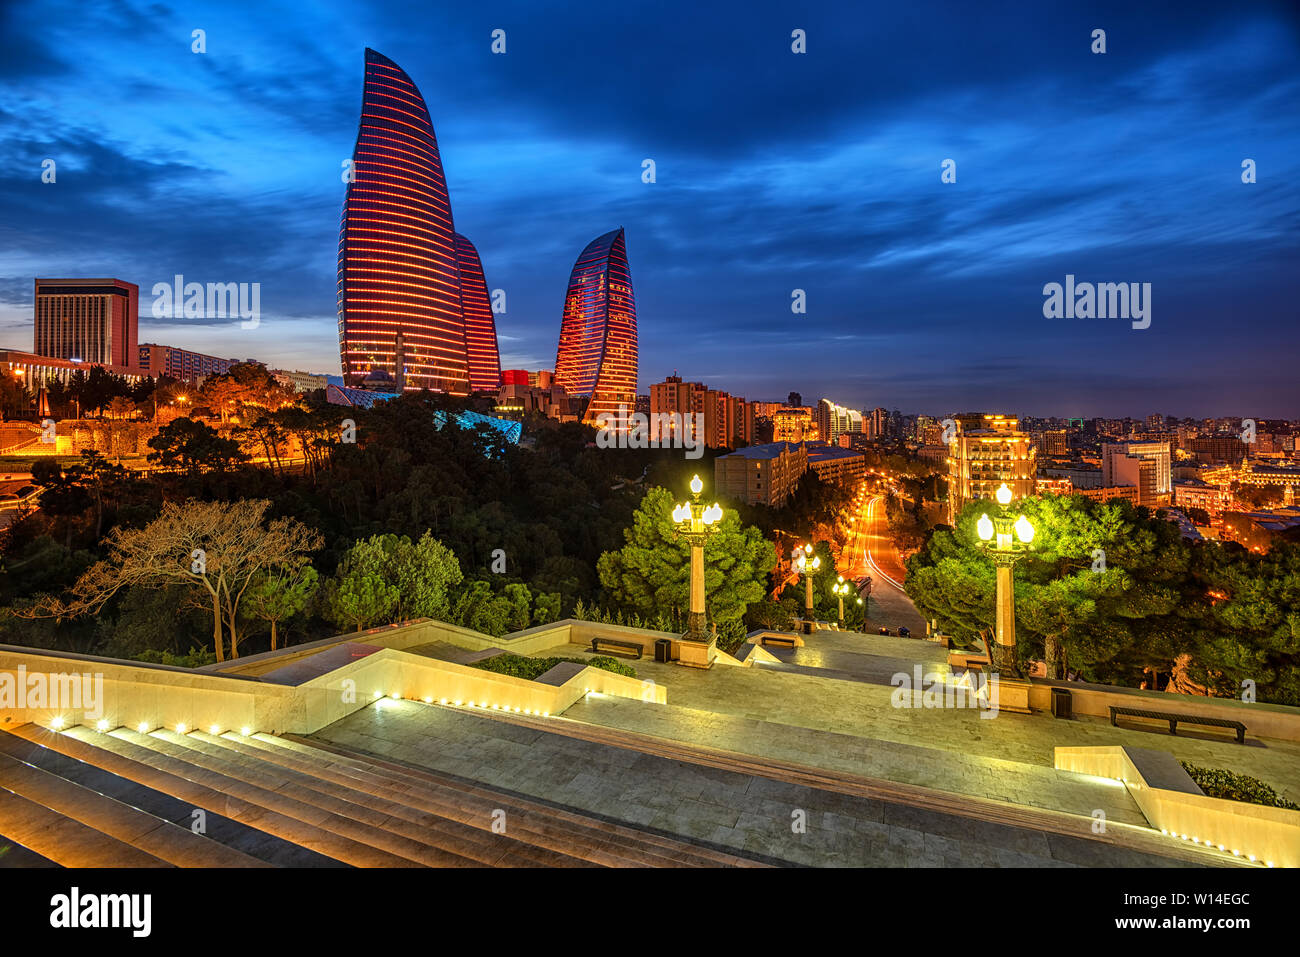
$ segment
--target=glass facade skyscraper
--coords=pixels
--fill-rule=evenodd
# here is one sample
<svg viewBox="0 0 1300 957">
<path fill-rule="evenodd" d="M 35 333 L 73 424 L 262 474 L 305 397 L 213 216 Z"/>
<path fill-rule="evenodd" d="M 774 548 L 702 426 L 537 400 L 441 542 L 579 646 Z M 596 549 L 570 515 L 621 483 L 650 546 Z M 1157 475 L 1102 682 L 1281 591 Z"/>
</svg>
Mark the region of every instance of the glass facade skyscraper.
<svg viewBox="0 0 1300 957">
<path fill-rule="evenodd" d="M 341 222 L 338 257 L 337 298 L 342 371 L 347 385 L 357 385 L 373 371 L 383 370 L 397 377 L 397 335 L 402 334 L 406 386 L 467 394 L 470 381 L 455 238 L 447 187 L 434 131 L 424 99 L 407 74 L 391 60 L 367 48 L 361 118 Z"/>
<path fill-rule="evenodd" d="M 566 294 L 555 368 L 555 381 L 571 395 L 591 397 L 583 420 L 593 424 L 601 414 L 610 416 L 618 430 L 627 430 L 626 416 L 634 411 L 638 376 L 638 350 L 635 303 L 623 231 L 621 227 L 590 242 L 575 262 Z"/>
<path fill-rule="evenodd" d="M 454 237 L 459 273 L 460 305 L 464 326 L 470 384 L 473 391 L 496 391 L 500 385 L 501 375 L 497 335 L 483 269 L 478 252 L 470 240 L 458 233 Z"/>
</svg>

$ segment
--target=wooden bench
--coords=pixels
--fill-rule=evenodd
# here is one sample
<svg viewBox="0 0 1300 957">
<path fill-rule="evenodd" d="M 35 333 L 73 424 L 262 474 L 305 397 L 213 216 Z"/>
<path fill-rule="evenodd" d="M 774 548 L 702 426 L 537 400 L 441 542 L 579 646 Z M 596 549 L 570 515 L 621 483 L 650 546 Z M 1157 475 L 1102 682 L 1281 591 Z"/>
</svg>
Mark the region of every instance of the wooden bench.
<svg viewBox="0 0 1300 957">
<path fill-rule="evenodd" d="M 797 639 L 793 637 L 765 635 L 761 639 L 761 643 L 765 646 L 769 644 L 774 644 L 792 648 L 797 647 Z"/>
<path fill-rule="evenodd" d="M 640 643 L 605 637 L 596 637 L 591 640 L 591 651 L 597 654 L 600 650 L 600 646 L 607 646 L 611 652 L 636 659 L 641 659 L 643 652 L 643 647 Z"/>
<path fill-rule="evenodd" d="M 1244 743 L 1246 726 L 1238 721 L 1214 717 L 1155 711 L 1133 708 L 1109 706 L 1112 727 L 1117 725 L 1117 717 L 1121 715 L 1167 721 L 1171 735 L 1175 735 L 1178 722 L 1207 726 L 1227 728 L 1235 730 L 1238 743 Z"/>
</svg>

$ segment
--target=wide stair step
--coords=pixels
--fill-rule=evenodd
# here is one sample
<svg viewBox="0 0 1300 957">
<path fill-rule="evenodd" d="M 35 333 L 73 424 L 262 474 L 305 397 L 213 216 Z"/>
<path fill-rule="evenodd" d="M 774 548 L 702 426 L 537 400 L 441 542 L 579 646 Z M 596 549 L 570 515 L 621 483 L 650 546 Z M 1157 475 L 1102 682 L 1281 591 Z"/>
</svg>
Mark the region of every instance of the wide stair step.
<svg viewBox="0 0 1300 957">
<path fill-rule="evenodd" d="M 531 846 L 509 834 L 494 833 L 491 829 L 491 809 L 487 816 L 488 830 L 472 827 L 459 820 L 419 808 L 373 791 L 357 789 L 355 781 L 338 781 L 317 775 L 313 766 L 286 756 L 284 751 L 265 751 L 243 744 L 234 736 L 223 738 L 199 732 L 183 735 L 159 730 L 148 737 L 170 744 L 173 753 L 185 760 L 193 760 L 192 751 L 204 755 L 209 766 L 222 768 L 227 774 L 255 782 L 263 773 L 279 778 L 286 783 L 277 792 L 295 796 L 423 844 L 484 866 L 564 867 L 587 866 L 590 862 L 548 849 Z"/>
<path fill-rule="evenodd" d="M 65 867 L 141 868 L 169 867 L 167 862 L 18 794 L 4 787 L 0 787 L 0 820 L 8 837 L 29 850 Z"/>
<path fill-rule="evenodd" d="M 6 755 L 0 755 L 0 787 L 171 864 L 184 867 L 247 867 L 266 866 L 263 862 L 153 815 Z"/>
<path fill-rule="evenodd" d="M 616 866 L 706 866 L 763 866 L 756 861 L 630 827 L 535 800 L 482 787 L 456 777 L 405 764 L 333 743 L 289 735 L 277 737 L 258 735 L 258 740 L 265 746 L 296 750 L 299 754 L 318 763 L 333 762 L 337 773 L 362 775 L 388 789 L 455 807 L 468 808 L 478 821 L 493 808 L 505 809 L 510 832 L 540 844 L 585 855 L 590 859 Z"/>
<path fill-rule="evenodd" d="M 238 784 L 216 774 L 170 762 L 165 756 L 118 739 L 111 735 L 75 729 L 63 732 L 55 732 L 30 724 L 13 729 L 13 734 L 190 803 L 192 807 L 225 816 L 344 863 L 365 867 L 410 867 L 418 865 L 408 859 L 318 825 L 317 820 L 328 815 L 316 809 L 306 820 L 224 790 Z"/>
<path fill-rule="evenodd" d="M 0 755 L 5 755 L 181 827 L 187 833 L 192 834 L 196 809 L 194 805 L 101 768 L 13 734 L 0 731 Z M 231 858 L 230 864 L 238 866 L 257 866 L 260 862 L 283 867 L 345 867 L 343 863 L 212 811 L 205 811 L 204 835 L 207 839 L 254 859 L 240 863 Z"/>
</svg>

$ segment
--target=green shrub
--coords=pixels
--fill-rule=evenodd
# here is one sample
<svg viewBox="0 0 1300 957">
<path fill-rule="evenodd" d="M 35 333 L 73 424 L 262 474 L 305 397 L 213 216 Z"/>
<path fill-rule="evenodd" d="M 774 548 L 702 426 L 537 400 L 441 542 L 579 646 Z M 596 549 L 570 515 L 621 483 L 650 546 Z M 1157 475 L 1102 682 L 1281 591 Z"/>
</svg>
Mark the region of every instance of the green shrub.
<svg viewBox="0 0 1300 957">
<path fill-rule="evenodd" d="M 1183 761 L 1182 766 L 1207 796 L 1287 809 L 1300 810 L 1300 806 L 1281 797 L 1273 788 L 1262 781 L 1251 776 L 1221 769 L 1199 767 Z"/>
<path fill-rule="evenodd" d="M 215 663 L 216 659 L 215 652 L 207 649 L 195 648 L 185 655 L 177 655 L 168 651 L 153 649 L 147 650 L 135 656 L 133 660 L 150 663 L 187 668 L 196 668 Z"/>
<path fill-rule="evenodd" d="M 532 658 L 511 653 L 503 653 L 476 663 L 474 667 L 500 674 L 504 674 L 529 680 L 535 680 L 559 663 L 570 662 L 587 665 L 636 679 L 636 672 L 632 667 L 609 656 L 595 656 L 589 659 L 558 657 Z"/>
</svg>

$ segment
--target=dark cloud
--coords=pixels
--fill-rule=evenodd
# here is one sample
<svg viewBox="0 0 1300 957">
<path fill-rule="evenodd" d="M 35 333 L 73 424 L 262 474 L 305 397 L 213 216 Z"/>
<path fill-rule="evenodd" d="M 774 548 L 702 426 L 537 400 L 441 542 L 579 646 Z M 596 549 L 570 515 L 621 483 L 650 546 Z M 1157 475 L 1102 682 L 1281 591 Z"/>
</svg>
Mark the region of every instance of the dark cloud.
<svg viewBox="0 0 1300 957">
<path fill-rule="evenodd" d="M 1024 413 L 1252 410 L 1255 415 L 1300 415 L 1300 399 L 1285 373 L 1300 357 L 1294 334 L 1300 176 L 1297 14 L 1292 4 L 1091 4 L 1085 14 L 1048 4 L 791 5 L 770 3 L 454 4 L 269 3 L 240 8 L 119 2 L 5 7 L 0 23 L 0 306 L 29 303 L 33 275 L 115 274 L 148 288 L 179 273 L 195 281 L 260 281 L 264 312 L 280 320 L 230 350 L 302 355 L 296 365 L 336 372 L 334 286 L 341 164 L 355 141 L 364 45 L 399 61 L 422 88 L 438 133 L 458 227 L 479 246 L 490 287 L 508 291 L 504 352 L 537 367 L 552 363 L 565 281 L 575 256 L 593 236 L 624 225 L 640 311 L 642 388 L 673 369 L 761 399 L 795 390 L 852 404 L 938 411 L 999 405 Z M 1156 309 L 1151 329 L 1042 319 L 1042 287 L 1071 273 L 1097 281 L 1152 281 Z M 940 184 L 939 161 L 957 159 L 958 184 Z M 1240 184 L 1242 158 L 1258 161 L 1259 183 Z M 42 159 L 59 162 L 57 186 L 39 182 Z M 1108 53 L 1090 54 L 1090 32 L 1106 28 Z M 807 291 L 809 313 L 790 313 L 791 289 Z M 792 29 L 807 30 L 808 54 L 790 53 Z M 507 55 L 489 52 L 493 29 L 507 30 Z M 207 30 L 207 53 L 189 51 L 193 28 Z M 642 159 L 656 160 L 658 182 L 641 183 Z"/>
</svg>

